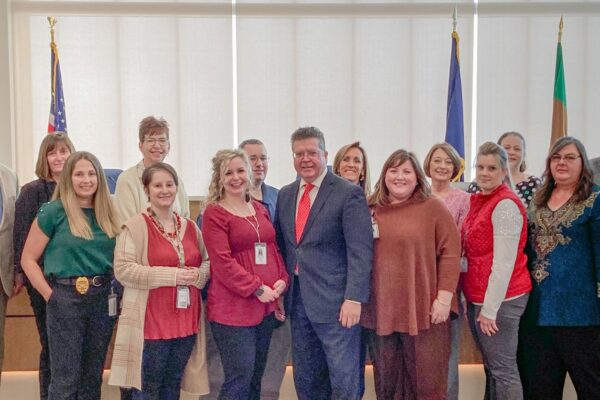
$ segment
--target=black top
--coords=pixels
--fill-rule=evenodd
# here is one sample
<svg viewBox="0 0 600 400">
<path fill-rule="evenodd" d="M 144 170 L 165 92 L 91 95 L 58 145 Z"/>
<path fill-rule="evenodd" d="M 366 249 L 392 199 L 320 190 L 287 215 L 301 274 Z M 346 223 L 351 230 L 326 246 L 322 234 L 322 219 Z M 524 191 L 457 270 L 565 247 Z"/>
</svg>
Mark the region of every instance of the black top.
<svg viewBox="0 0 600 400">
<path fill-rule="evenodd" d="M 13 237 L 15 273 L 23 273 L 20 260 L 24 245 L 28 235 L 31 226 L 36 217 L 40 207 L 51 200 L 57 182 L 38 179 L 23 186 L 17 199 L 15 206 L 15 217 Z M 43 269 L 43 259 L 39 259 L 39 264 Z M 24 280 L 27 277 L 23 274 Z"/>
<path fill-rule="evenodd" d="M 516 184 L 514 190 L 521 200 L 525 206 L 527 208 L 532 200 L 537 189 L 541 185 L 541 181 L 538 177 L 531 175 L 527 179 Z M 469 184 L 467 191 L 469 193 L 480 193 L 482 189 L 480 189 L 475 181 L 474 181 Z"/>
</svg>

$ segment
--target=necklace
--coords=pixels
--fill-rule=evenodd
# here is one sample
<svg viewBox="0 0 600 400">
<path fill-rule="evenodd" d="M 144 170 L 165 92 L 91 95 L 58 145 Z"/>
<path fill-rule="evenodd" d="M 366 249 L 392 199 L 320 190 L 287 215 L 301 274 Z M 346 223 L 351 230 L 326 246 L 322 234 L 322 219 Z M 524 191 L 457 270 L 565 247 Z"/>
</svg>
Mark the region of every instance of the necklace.
<svg viewBox="0 0 600 400">
<path fill-rule="evenodd" d="M 151 220 L 157 229 L 171 244 L 177 253 L 180 267 L 185 265 L 185 258 L 182 240 L 180 236 L 181 226 L 181 217 L 175 212 L 173 212 L 175 223 L 175 231 L 170 233 L 165 230 L 157 215 L 154 210 L 149 206 L 147 210 Z"/>
<path fill-rule="evenodd" d="M 172 232 L 166 232 L 165 228 L 158 218 L 156 212 L 149 206 L 147 210 L 151 218 L 151 220 L 155 226 L 161 234 L 169 239 L 174 239 L 178 237 L 181 226 L 181 219 L 179 215 L 175 212 L 173 212 L 174 216 L 175 224 L 175 230 Z"/>
<path fill-rule="evenodd" d="M 254 222 L 252 222 L 250 218 L 247 216 L 242 216 L 242 215 L 238 209 L 235 206 L 228 204 L 229 208 L 230 207 L 242 218 L 251 226 L 257 235 L 258 243 L 262 242 L 261 241 L 260 239 L 260 235 L 259 231 L 260 225 L 254 209 L 250 204 L 251 203 L 246 203 L 247 206 L 251 212 L 253 212 L 254 213 L 249 216 L 253 218 Z"/>
</svg>

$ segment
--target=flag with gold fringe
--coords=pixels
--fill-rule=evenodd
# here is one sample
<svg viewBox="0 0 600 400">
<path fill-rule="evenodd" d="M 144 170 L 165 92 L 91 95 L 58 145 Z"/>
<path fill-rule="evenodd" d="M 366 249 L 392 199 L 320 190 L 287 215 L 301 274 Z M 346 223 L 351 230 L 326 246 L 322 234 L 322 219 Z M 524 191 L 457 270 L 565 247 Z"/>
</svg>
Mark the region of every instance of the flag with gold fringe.
<svg viewBox="0 0 600 400">
<path fill-rule="evenodd" d="M 552 122 L 551 141 L 550 146 L 552 146 L 556 140 L 567 135 L 567 108 L 566 93 L 562 47 L 562 42 L 563 18 L 561 17 L 559 28 L 554 81 L 553 106 Z"/>
<path fill-rule="evenodd" d="M 452 45 L 450 65 L 447 106 L 447 119 L 446 126 L 445 141 L 456 149 L 461 158 L 461 169 L 458 174 L 454 177 L 454 181 L 462 181 L 465 167 L 464 130 L 463 110 L 462 89 L 460 70 L 459 45 L 459 36 L 455 29 L 452 31 Z M 454 28 L 456 25 L 456 9 L 454 15 Z"/>
<path fill-rule="evenodd" d="M 50 23 L 51 33 L 51 41 L 50 45 L 51 51 L 51 102 L 47 133 L 59 132 L 57 131 L 67 132 L 67 127 L 65 107 L 62 80 L 58 52 L 57 47 L 54 41 L 54 27 L 56 20 L 52 17 L 47 17 Z"/>
</svg>

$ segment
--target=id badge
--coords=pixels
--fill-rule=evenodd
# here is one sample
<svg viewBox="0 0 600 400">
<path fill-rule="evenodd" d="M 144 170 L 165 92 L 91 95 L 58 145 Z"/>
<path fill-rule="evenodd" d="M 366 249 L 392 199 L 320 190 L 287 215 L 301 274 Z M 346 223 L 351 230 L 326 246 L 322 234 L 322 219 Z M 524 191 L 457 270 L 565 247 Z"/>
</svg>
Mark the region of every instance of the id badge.
<svg viewBox="0 0 600 400">
<path fill-rule="evenodd" d="M 260 265 L 266 265 L 267 263 L 267 248 L 266 243 L 262 243 L 258 242 L 259 243 L 255 243 L 255 264 Z"/>
<path fill-rule="evenodd" d="M 186 286 L 178 286 L 177 289 L 177 297 L 176 308 L 181 309 L 186 309 L 191 304 L 190 299 L 190 292 L 188 287 Z"/>
<path fill-rule="evenodd" d="M 379 230 L 377 222 L 374 220 L 372 221 L 373 237 L 374 239 L 378 239 L 379 237 Z"/>
<path fill-rule="evenodd" d="M 118 299 L 116 294 L 112 293 L 108 295 L 108 315 L 109 317 L 113 317 L 117 316 L 117 305 Z"/>
</svg>

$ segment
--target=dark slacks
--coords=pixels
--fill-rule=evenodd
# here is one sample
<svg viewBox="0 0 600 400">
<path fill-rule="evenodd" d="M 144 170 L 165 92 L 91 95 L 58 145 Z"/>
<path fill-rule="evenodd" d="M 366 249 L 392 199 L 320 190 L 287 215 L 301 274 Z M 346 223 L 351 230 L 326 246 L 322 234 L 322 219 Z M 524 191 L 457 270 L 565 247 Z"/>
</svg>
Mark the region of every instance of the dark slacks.
<svg viewBox="0 0 600 400">
<path fill-rule="evenodd" d="M 395 333 L 384 336 L 373 335 L 375 389 L 378 400 L 441 400 L 446 399 L 448 376 L 448 365 L 450 353 L 450 323 L 446 322 L 438 325 L 433 325 L 427 330 L 420 331 L 418 335 L 412 336 L 406 333 Z"/>
<path fill-rule="evenodd" d="M 349 329 L 342 327 L 339 322 L 331 323 L 314 323 L 309 320 L 304 308 L 299 282 L 296 280 L 294 289 L 290 316 L 292 333 L 292 356 L 294 368 L 294 383 L 299 400 L 355 400 L 360 398 L 359 378 L 360 368 L 360 342 L 361 328 L 358 324 Z"/>
<path fill-rule="evenodd" d="M 579 400 L 595 400 L 600 399 L 600 327 L 538 327 L 523 323 L 519 333 L 519 344 L 518 359 L 520 375 L 522 380 L 525 400 L 558 400 L 562 399 L 566 373 L 568 372 L 576 390 Z"/>
<path fill-rule="evenodd" d="M 36 289 L 32 287 L 30 283 L 25 284 L 29 297 L 31 306 L 33 310 L 40 341 L 41 349 L 39 360 L 39 378 L 40 400 L 46 400 L 48 397 L 48 390 L 50 383 L 51 376 L 50 363 L 46 322 L 46 302 Z"/>
<path fill-rule="evenodd" d="M 142 359 L 142 390 L 133 389 L 131 397 L 135 400 L 178 400 L 180 396 L 180 392 L 181 382 L 185 368 L 192 352 L 196 339 L 196 335 L 191 335 L 186 337 L 180 338 L 160 340 L 144 340 L 144 347 Z"/>
<path fill-rule="evenodd" d="M 222 400 L 239 400 L 243 399 L 254 400 L 260 399 L 261 383 L 267 360 L 267 356 L 274 324 L 273 315 L 269 315 L 259 325 L 248 327 L 241 327 L 225 325 L 214 322 L 210 322 L 212 333 L 218 349 L 223 367 L 224 379 L 218 398 Z"/>
<path fill-rule="evenodd" d="M 109 285 L 98 287 L 91 287 L 85 295 L 81 295 L 75 291 L 74 286 L 56 284 L 52 284 L 53 292 L 46 306 L 47 320 L 47 326 L 51 371 L 51 379 L 48 396 L 49 400 L 100 400 L 103 368 L 108 347 L 112 334 L 115 318 L 108 316 L 108 303 Z"/>
</svg>

